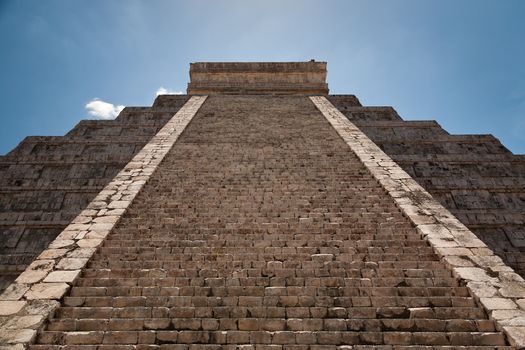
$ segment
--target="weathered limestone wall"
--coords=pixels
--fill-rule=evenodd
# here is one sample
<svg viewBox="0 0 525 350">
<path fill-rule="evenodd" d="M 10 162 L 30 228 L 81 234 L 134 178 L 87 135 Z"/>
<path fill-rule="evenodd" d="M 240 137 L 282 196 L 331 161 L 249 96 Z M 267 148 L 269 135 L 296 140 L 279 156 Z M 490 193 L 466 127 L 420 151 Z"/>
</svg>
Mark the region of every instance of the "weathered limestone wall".
<svg viewBox="0 0 525 350">
<path fill-rule="evenodd" d="M 135 107 L 125 108 L 115 121 L 83 120 L 64 137 L 29 137 L 22 141 L 15 149 L 5 156 L 0 157 L 0 292 L 36 257 L 103 188 L 158 131 L 181 106 L 187 100 L 188 96 L 160 96 L 151 108 Z"/>
<path fill-rule="evenodd" d="M 312 61 L 308 62 L 200 62 L 190 64 L 190 82 L 188 86 L 188 94 L 306 94 L 328 94 L 328 87 L 326 80 L 326 62 L 319 62 Z"/>
<path fill-rule="evenodd" d="M 343 96 L 329 96 L 330 100 L 350 121 L 356 125 L 435 198 L 483 241 L 510 266 L 525 277 L 525 156 L 514 155 L 501 145 L 499 141 L 490 135 L 450 135 L 434 121 L 403 121 L 391 107 L 362 107 L 353 100 Z"/>
</svg>

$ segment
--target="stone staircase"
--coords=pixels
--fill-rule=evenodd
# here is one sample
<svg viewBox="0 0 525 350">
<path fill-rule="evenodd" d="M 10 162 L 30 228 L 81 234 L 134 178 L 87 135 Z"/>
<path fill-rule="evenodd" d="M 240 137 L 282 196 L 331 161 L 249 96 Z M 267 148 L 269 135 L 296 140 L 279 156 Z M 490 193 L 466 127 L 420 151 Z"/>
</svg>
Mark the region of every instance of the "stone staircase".
<svg viewBox="0 0 525 350">
<path fill-rule="evenodd" d="M 135 107 L 126 107 L 115 121 L 87 120 L 79 122 L 66 136 L 36 137 L 27 137 L 13 150 L 5 156 L 0 157 L 0 291 L 10 284 L 26 267 L 70 222 L 78 214 L 157 132 L 186 101 L 188 96 L 160 96 L 151 108 Z"/>
<path fill-rule="evenodd" d="M 451 212 L 509 265 L 525 278 L 525 213 L 523 209 L 525 202 L 525 156 L 512 154 L 493 135 L 451 135 L 434 121 L 403 121 L 391 107 L 362 107 L 357 99 L 351 95 L 335 95 L 328 98 L 335 106 L 436 199 Z"/>
<path fill-rule="evenodd" d="M 307 97 L 237 96 L 210 96 L 114 230 L 92 258 L 47 326 L 30 349 L 241 349 L 246 350 L 361 349 L 510 349 L 504 336 L 463 286 L 440 261 L 431 249 Z"/>
</svg>

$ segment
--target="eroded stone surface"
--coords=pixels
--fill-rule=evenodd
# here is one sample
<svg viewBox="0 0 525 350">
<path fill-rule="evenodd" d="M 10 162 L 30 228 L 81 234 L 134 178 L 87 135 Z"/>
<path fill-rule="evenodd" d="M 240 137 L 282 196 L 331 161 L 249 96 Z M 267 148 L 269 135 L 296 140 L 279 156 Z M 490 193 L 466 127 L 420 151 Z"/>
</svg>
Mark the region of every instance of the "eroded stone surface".
<svg viewBox="0 0 525 350">
<path fill-rule="evenodd" d="M 502 327 L 508 336 L 511 344 L 519 348 L 523 348 L 523 344 L 525 344 L 525 332 L 524 327 L 504 326 L 506 327 Z"/>
<path fill-rule="evenodd" d="M 188 86 L 188 94 L 192 95 L 199 94 L 322 94 L 328 94 L 328 86 L 326 82 L 326 62 L 317 62 L 312 61 L 308 62 L 199 62 L 190 64 L 190 82 Z"/>
<path fill-rule="evenodd" d="M 37 329 L 42 323 L 44 319 L 44 315 L 30 315 L 26 316 L 18 316 L 10 318 L 6 323 L 4 327 L 7 329 L 19 330 L 20 329 Z"/>
<path fill-rule="evenodd" d="M 27 284 L 13 283 L 0 295 L 0 300 L 18 300 L 22 298 L 22 297 L 25 293 L 30 287 L 31 286 Z"/>
<path fill-rule="evenodd" d="M 40 299 L 53 299 L 58 300 L 62 298 L 69 288 L 69 284 L 65 283 L 40 283 L 32 285 L 29 291 L 26 292 L 24 296 L 29 300 Z"/>
<path fill-rule="evenodd" d="M 0 315 L 3 316 L 12 315 L 17 313 L 25 306 L 26 302 L 24 301 L 0 301 Z"/>
<path fill-rule="evenodd" d="M 53 268 L 55 261 L 48 259 L 46 260 L 37 260 L 30 264 L 26 270 L 17 278 L 16 282 L 20 284 L 29 284 L 38 282 L 42 280 Z"/>
<path fill-rule="evenodd" d="M 44 282 L 62 282 L 71 283 L 77 278 L 80 273 L 80 270 L 64 270 L 62 271 L 58 270 L 50 273 L 43 281 Z"/>
<path fill-rule="evenodd" d="M 493 282 L 495 283 L 499 280 L 495 277 L 491 277 L 486 270 L 478 267 L 456 267 L 455 270 L 460 277 L 468 281 L 485 282 Z"/>
<path fill-rule="evenodd" d="M 11 344 L 15 345 L 22 343 L 28 343 L 32 341 L 36 336 L 36 330 L 30 329 L 16 329 L 18 330 L 10 329 L 5 329 L 1 328 L 0 331 L 0 344 Z"/>
<path fill-rule="evenodd" d="M 66 270 L 75 270 L 82 269 L 86 264 L 88 260 L 88 258 L 64 258 L 59 261 L 59 262 L 56 267 L 57 269 Z"/>
<path fill-rule="evenodd" d="M 53 314 L 55 310 L 59 307 L 60 303 L 55 300 L 47 300 L 37 299 L 29 301 L 27 305 L 24 310 L 24 314 L 31 315 L 40 315 L 46 317 Z"/>
<path fill-rule="evenodd" d="M 480 300 L 482 304 L 486 309 L 490 311 L 493 310 L 510 310 L 517 309 L 517 304 L 515 303 L 511 300 L 507 298 L 492 297 L 490 298 L 481 298 Z"/>
</svg>

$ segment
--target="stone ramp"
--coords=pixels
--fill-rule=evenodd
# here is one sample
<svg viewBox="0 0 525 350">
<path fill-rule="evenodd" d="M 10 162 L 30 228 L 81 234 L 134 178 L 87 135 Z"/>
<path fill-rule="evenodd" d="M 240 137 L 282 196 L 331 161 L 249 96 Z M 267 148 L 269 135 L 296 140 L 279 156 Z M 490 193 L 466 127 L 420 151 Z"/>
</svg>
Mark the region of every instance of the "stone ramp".
<svg viewBox="0 0 525 350">
<path fill-rule="evenodd" d="M 38 335 L 36 349 L 214 349 L 223 348 L 264 349 L 346 349 L 353 344 L 356 349 L 440 349 L 461 347 L 466 349 L 507 348 L 506 340 L 463 286 L 443 264 L 336 132 L 306 97 L 232 96 L 211 96 L 204 104 L 117 226 L 89 262 L 45 330 Z"/>
</svg>

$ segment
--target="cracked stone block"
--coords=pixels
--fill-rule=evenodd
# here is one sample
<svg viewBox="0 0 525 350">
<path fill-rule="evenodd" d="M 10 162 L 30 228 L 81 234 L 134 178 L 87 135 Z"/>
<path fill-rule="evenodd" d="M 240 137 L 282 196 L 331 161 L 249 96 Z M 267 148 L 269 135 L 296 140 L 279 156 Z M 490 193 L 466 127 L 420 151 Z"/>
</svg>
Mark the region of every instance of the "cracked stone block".
<svg viewBox="0 0 525 350">
<path fill-rule="evenodd" d="M 27 290 L 29 290 L 30 286 L 31 285 L 16 283 L 12 283 L 0 296 L 0 300 L 20 300 Z"/>
<path fill-rule="evenodd" d="M 102 243 L 102 239 L 98 238 L 86 238 L 78 241 L 77 240 L 77 245 L 81 248 L 95 248 L 97 247 Z"/>
<path fill-rule="evenodd" d="M 311 257 L 312 261 L 321 262 L 326 262 L 334 260 L 334 255 L 332 254 L 312 254 Z"/>
<path fill-rule="evenodd" d="M 27 283 L 29 284 L 38 282 L 42 280 L 53 268 L 54 264 L 54 260 L 36 260 L 28 266 L 28 268 L 21 274 L 19 276 L 16 280 L 17 283 Z"/>
<path fill-rule="evenodd" d="M 32 286 L 30 290 L 25 293 L 25 297 L 30 300 L 35 299 L 61 299 L 67 291 L 69 289 L 69 285 L 66 283 L 39 283 Z"/>
<path fill-rule="evenodd" d="M 511 300 L 505 298 L 491 297 L 489 298 L 480 298 L 480 301 L 487 310 L 506 310 L 517 309 L 517 305 Z"/>
<path fill-rule="evenodd" d="M 7 344 L 28 343 L 32 341 L 36 336 L 36 330 L 31 329 L 9 330 L 0 329 L 0 343 Z"/>
<path fill-rule="evenodd" d="M 37 329 L 41 325 L 44 320 L 44 315 L 30 315 L 26 316 L 18 316 L 10 318 L 5 324 L 4 327 L 7 329 Z"/>
<path fill-rule="evenodd" d="M 500 294 L 505 297 L 512 298 L 521 298 L 525 297 L 525 285 L 522 283 L 504 282 L 501 287 L 499 291 Z"/>
<path fill-rule="evenodd" d="M 467 286 L 472 290 L 473 294 L 481 298 L 489 298 L 494 297 L 498 295 L 498 289 L 494 287 L 494 285 L 484 282 L 479 282 L 472 281 L 468 282 Z"/>
<path fill-rule="evenodd" d="M 24 310 L 24 314 L 31 315 L 49 315 L 53 313 L 60 305 L 59 301 L 53 300 L 30 300 Z"/>
<path fill-rule="evenodd" d="M 58 263 L 56 266 L 57 269 L 64 270 L 75 270 L 82 269 L 87 263 L 89 259 L 87 258 L 62 258 Z"/>
<path fill-rule="evenodd" d="M 53 259 L 61 257 L 65 255 L 66 255 L 69 250 L 67 249 L 45 249 L 38 257 L 38 259 L 44 260 L 45 259 Z"/>
<path fill-rule="evenodd" d="M 507 335 L 511 344 L 511 345 L 515 346 L 519 349 L 522 349 L 525 345 L 525 327 L 521 327 L 505 326 L 503 329 Z"/>
<path fill-rule="evenodd" d="M 484 281 L 489 282 L 496 282 L 497 278 L 489 276 L 485 270 L 480 268 L 474 267 L 458 267 L 453 269 L 458 273 L 459 277 L 469 281 L 484 282 Z"/>
<path fill-rule="evenodd" d="M 16 314 L 26 305 L 26 301 L 0 301 L 0 315 L 3 316 L 11 315 Z"/>
</svg>

